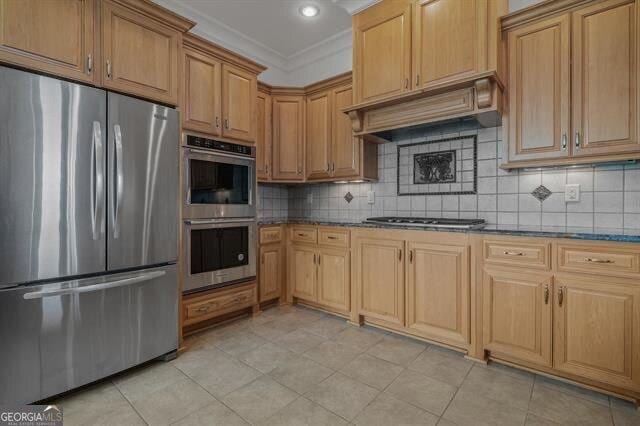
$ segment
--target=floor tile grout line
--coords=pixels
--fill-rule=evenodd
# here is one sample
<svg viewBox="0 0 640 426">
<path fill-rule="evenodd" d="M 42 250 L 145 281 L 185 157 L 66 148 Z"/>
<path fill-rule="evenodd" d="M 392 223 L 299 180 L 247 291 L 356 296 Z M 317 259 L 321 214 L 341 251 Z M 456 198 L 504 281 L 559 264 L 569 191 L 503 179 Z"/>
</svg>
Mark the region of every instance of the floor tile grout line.
<svg viewBox="0 0 640 426">
<path fill-rule="evenodd" d="M 455 392 L 449 401 L 447 405 L 443 411 L 442 412 L 441 418 L 444 418 L 444 416 L 451 405 L 451 404 L 459 392 L 462 386 L 467 379 L 470 373 L 476 365 L 472 365 L 472 366 L 467 372 L 465 376 L 460 385 L 456 387 L 456 391 Z"/>
<path fill-rule="evenodd" d="M 146 425 L 150 425 L 149 424 L 139 411 L 136 408 L 131 400 L 125 395 L 123 393 L 113 380 L 109 380 L 114 387 L 127 402 L 131 407 L 134 411 Z"/>
</svg>

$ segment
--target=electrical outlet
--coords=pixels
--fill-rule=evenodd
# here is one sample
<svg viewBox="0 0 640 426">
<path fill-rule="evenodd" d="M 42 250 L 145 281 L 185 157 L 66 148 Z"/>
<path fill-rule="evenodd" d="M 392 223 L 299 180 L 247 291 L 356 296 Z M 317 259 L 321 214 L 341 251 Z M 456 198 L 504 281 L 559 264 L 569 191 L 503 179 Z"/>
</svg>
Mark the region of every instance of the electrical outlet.
<svg viewBox="0 0 640 426">
<path fill-rule="evenodd" d="M 374 204 L 375 202 L 375 192 L 373 191 L 367 191 L 367 203 L 370 204 Z"/>
<path fill-rule="evenodd" d="M 579 202 L 580 200 L 580 185 L 578 184 L 567 184 L 565 187 L 565 202 Z"/>
</svg>

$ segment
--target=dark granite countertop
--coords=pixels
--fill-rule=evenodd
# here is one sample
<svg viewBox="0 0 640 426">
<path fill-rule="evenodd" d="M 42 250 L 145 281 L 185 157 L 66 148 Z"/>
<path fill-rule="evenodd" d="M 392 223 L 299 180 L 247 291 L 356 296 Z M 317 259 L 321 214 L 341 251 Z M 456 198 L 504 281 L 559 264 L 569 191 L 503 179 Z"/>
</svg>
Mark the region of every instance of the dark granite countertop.
<svg viewBox="0 0 640 426">
<path fill-rule="evenodd" d="M 319 220 L 311 219 L 291 218 L 289 219 L 272 219 L 258 220 L 258 226 L 285 224 L 300 224 L 368 228 L 399 229 L 403 230 L 452 232 L 482 234 L 494 234 L 520 236 L 543 237 L 564 238 L 584 240 L 594 240 L 624 242 L 640 243 L 640 230 L 627 230 L 619 228 L 605 228 L 530 226 L 506 225 L 489 225 L 481 229 L 457 229 L 426 227 L 403 226 L 332 220 Z"/>
</svg>

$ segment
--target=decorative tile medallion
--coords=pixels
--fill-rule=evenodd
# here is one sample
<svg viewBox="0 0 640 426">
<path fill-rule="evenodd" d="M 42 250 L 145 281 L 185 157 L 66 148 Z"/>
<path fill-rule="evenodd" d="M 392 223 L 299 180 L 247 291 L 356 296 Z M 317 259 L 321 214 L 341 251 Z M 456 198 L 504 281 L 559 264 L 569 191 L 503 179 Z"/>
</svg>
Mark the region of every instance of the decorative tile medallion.
<svg viewBox="0 0 640 426">
<path fill-rule="evenodd" d="M 552 193 L 552 191 L 551 191 L 543 185 L 541 185 L 535 189 L 531 194 L 541 202 L 547 199 Z"/>
<path fill-rule="evenodd" d="M 353 199 L 354 198 L 352 194 L 349 192 L 347 192 L 344 197 L 344 199 L 348 202 L 346 203 L 350 203 Z"/>
<path fill-rule="evenodd" d="M 456 194 L 475 194 L 477 186 L 477 150 L 476 135 L 465 136 L 421 142 L 397 146 L 398 169 L 397 190 L 398 195 L 433 195 Z"/>
</svg>

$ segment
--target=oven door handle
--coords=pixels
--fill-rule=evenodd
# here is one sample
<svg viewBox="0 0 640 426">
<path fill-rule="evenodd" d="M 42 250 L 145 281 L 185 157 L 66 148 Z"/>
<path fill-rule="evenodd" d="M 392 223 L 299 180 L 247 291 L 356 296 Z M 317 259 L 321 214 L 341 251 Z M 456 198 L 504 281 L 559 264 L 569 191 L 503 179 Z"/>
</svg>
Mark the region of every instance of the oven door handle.
<svg viewBox="0 0 640 426">
<path fill-rule="evenodd" d="M 255 158 L 249 156 L 229 154 L 220 152 L 215 152 L 198 149 L 192 148 L 188 148 L 188 151 L 191 153 L 217 157 L 224 157 L 236 159 L 240 159 L 248 161 L 255 164 Z"/>
<path fill-rule="evenodd" d="M 244 223 L 253 224 L 256 222 L 250 218 L 224 218 L 220 219 L 195 219 L 185 220 L 185 223 L 189 225 L 198 225 L 213 224 L 236 223 Z"/>
</svg>

